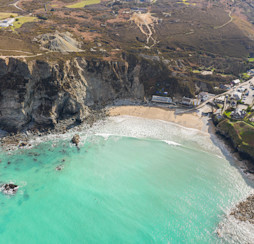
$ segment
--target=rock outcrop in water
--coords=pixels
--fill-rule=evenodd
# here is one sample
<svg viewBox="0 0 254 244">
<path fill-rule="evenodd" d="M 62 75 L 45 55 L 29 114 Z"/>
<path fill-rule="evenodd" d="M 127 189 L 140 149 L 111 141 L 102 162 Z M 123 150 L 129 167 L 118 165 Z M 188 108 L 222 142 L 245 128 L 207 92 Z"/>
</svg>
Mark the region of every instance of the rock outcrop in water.
<svg viewBox="0 0 254 244">
<path fill-rule="evenodd" d="M 5 194 L 12 195 L 16 193 L 19 187 L 17 187 L 19 186 L 12 183 L 5 183 L 7 184 L 3 184 L 0 188 L 0 192 L 1 191 Z"/>
<path fill-rule="evenodd" d="M 78 146 L 78 145 L 80 141 L 80 136 L 77 134 L 75 134 L 72 139 L 71 142 L 77 146 Z"/>
<path fill-rule="evenodd" d="M 237 219 L 241 221 L 248 221 L 253 224 L 254 224 L 254 195 L 250 195 L 246 200 L 239 203 L 236 207 L 230 214 L 234 216 Z"/>
</svg>

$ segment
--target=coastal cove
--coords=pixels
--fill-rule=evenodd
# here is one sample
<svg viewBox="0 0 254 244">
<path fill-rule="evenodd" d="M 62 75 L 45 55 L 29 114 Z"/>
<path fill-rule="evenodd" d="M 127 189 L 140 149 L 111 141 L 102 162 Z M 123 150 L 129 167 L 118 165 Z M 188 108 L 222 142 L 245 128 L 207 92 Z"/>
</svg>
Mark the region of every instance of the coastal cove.
<svg viewBox="0 0 254 244">
<path fill-rule="evenodd" d="M 96 122 L 91 128 L 74 129 L 65 134 L 59 135 L 52 134 L 34 138 L 28 142 L 33 146 L 8 152 L 1 151 L 1 183 L 12 181 L 20 186 L 16 196 L 0 195 L 1 209 L 0 213 L 1 219 L 0 231 L 2 239 L 7 243 L 19 242 L 28 243 L 50 243 L 59 241 L 63 243 L 91 242 L 96 243 L 142 243 L 146 242 L 159 243 L 177 242 L 182 243 L 232 243 L 237 240 L 242 240 L 244 244 L 247 238 L 252 238 L 242 234 L 237 221 L 225 231 L 221 226 L 230 209 L 253 192 L 250 181 L 237 169 L 232 158 L 222 144 L 215 145 L 211 139 L 211 135 L 204 130 L 202 125 L 196 121 L 200 129 L 188 128 L 166 121 L 159 117 L 151 119 L 125 116 L 108 117 L 104 120 Z M 69 142 L 76 132 L 80 135 L 80 151 Z M 239 233 L 235 239 L 229 240 L 227 233 Z M 14 227 L 17 231 L 15 235 L 11 234 Z M 55 170 L 59 165 L 63 168 L 59 171 Z"/>
</svg>

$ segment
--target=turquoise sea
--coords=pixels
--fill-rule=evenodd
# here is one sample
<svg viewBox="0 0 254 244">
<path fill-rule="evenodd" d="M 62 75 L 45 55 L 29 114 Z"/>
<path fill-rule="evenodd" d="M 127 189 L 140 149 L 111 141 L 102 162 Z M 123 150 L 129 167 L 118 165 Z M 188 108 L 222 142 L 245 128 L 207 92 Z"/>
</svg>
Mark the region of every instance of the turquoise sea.
<svg viewBox="0 0 254 244">
<path fill-rule="evenodd" d="M 239 171 L 221 152 L 220 148 L 214 145 L 211 141 L 210 135 L 161 121 L 155 121 L 129 117 L 118 117 L 99 123 L 92 128 L 78 132 L 82 137 L 82 143 L 79 150 L 69 143 L 71 137 L 75 132 L 61 136 L 50 136 L 36 139 L 32 142 L 33 148 L 0 153 L 0 179 L 1 183 L 12 181 L 21 186 L 15 196 L 0 195 L 0 244 L 58 243 L 196 243 L 231 243 L 230 239 L 218 238 L 216 232 L 219 224 L 225 217 L 231 207 L 240 200 L 246 197 L 252 190 Z M 60 172 L 54 169 L 59 165 L 65 166 Z"/>
</svg>

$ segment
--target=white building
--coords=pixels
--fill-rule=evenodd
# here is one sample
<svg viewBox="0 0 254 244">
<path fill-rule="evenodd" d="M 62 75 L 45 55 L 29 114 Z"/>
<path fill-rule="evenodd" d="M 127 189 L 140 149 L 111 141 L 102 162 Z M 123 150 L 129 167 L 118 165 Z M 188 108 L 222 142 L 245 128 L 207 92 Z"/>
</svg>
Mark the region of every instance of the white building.
<svg viewBox="0 0 254 244">
<path fill-rule="evenodd" d="M 184 97 L 182 99 L 182 103 L 183 105 L 192 106 L 198 106 L 200 103 L 200 99 L 196 99 Z"/>
<path fill-rule="evenodd" d="M 223 104 L 225 99 L 225 96 L 221 96 L 214 99 L 215 104 L 216 103 L 220 103 Z"/>
<path fill-rule="evenodd" d="M 236 85 L 240 83 L 240 79 L 235 79 L 237 80 L 233 80 L 232 82 L 235 86 Z"/>
<path fill-rule="evenodd" d="M 245 88 L 241 87 L 237 89 L 237 91 L 243 93 L 245 90 Z"/>
<path fill-rule="evenodd" d="M 0 21 L 0 27 L 7 27 L 12 26 L 15 21 L 15 19 L 13 18 L 10 18 Z"/>
<path fill-rule="evenodd" d="M 235 92 L 234 94 L 233 92 L 233 97 L 237 100 L 241 100 L 242 96 L 242 93 L 240 92 Z"/>
<path fill-rule="evenodd" d="M 152 100 L 152 102 L 165 103 L 172 103 L 172 99 L 170 97 L 166 97 L 158 96 L 153 95 L 152 98 L 151 102 Z"/>
</svg>

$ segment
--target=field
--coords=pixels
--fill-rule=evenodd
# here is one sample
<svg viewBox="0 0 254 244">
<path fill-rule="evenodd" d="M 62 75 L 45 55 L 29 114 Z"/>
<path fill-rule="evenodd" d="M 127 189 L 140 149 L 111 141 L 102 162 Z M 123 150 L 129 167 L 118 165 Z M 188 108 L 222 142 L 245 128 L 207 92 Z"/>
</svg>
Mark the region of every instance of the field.
<svg viewBox="0 0 254 244">
<path fill-rule="evenodd" d="M 249 58 L 248 61 L 250 62 L 254 62 L 254 58 Z"/>
<path fill-rule="evenodd" d="M 8 18 L 10 18 L 13 17 L 11 18 L 18 16 L 18 14 L 14 13 L 9 13 L 1 12 L 0 15 L 0 20 Z"/>
<path fill-rule="evenodd" d="M 88 5 L 99 4 L 100 2 L 100 0 L 84 0 L 86 1 L 83 1 L 70 5 L 65 6 L 68 8 L 82 8 Z"/>
<path fill-rule="evenodd" d="M 21 17 L 17 17 L 15 22 L 14 22 L 12 27 L 10 28 L 13 30 L 20 28 L 23 24 L 30 22 L 34 22 L 38 20 L 38 18 L 37 17 L 23 16 L 19 16 Z"/>
</svg>

